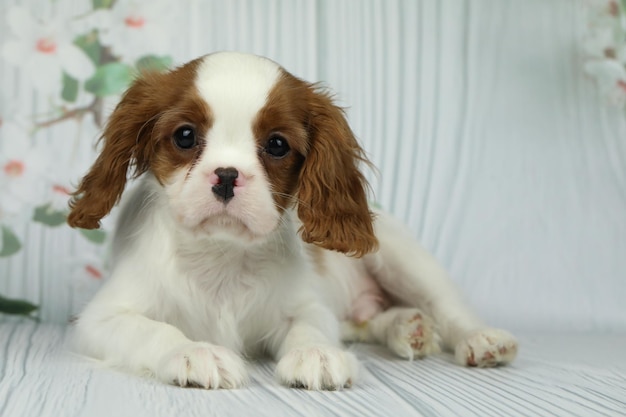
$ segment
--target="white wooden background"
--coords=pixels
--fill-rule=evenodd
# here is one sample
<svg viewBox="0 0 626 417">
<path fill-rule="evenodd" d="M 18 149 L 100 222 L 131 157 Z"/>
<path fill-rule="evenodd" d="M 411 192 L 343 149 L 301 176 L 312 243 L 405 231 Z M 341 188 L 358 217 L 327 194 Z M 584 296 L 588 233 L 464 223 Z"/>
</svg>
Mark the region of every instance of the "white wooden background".
<svg viewBox="0 0 626 417">
<path fill-rule="evenodd" d="M 243 50 L 269 56 L 297 75 L 312 81 L 322 80 L 332 87 L 348 110 L 350 122 L 381 174 L 368 173 L 377 202 L 406 221 L 411 231 L 442 261 L 474 307 L 493 324 L 515 327 L 578 329 L 626 329 L 626 123 L 623 110 L 606 106 L 593 82 L 583 74 L 581 44 L 585 31 L 585 16 L 582 0 L 416 0 L 220 1 L 182 0 L 171 41 L 170 50 L 177 64 L 214 50 Z M 74 232 L 27 223 L 14 226 L 26 236 L 26 247 L 18 255 L 0 260 L 0 294 L 30 299 L 41 306 L 41 318 L 62 323 L 81 306 L 92 287 L 86 288 L 77 277 L 73 260 L 100 250 Z M 34 113 L 46 112 L 47 104 L 24 81 L 19 71 L 0 61 L 0 95 L 6 104 L 14 100 L 26 101 Z M 85 1 L 0 0 L 0 13 L 17 2 L 44 19 L 59 12 L 58 7 L 85 8 Z M 46 130 L 46 141 L 69 147 L 63 137 L 76 137 L 79 127 L 68 123 Z M 86 166 L 94 156 L 92 146 L 97 132 L 82 127 L 78 154 Z M 0 42 L 10 34 L 4 19 L 0 23 Z"/>
</svg>

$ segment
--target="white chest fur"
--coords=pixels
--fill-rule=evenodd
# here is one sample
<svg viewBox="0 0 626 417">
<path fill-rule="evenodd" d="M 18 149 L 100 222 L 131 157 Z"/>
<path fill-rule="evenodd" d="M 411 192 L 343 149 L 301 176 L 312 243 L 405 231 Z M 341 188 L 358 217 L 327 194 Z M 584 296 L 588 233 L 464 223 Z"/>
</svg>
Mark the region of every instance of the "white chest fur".
<svg viewBox="0 0 626 417">
<path fill-rule="evenodd" d="M 166 210 L 153 210 L 154 205 L 163 204 L 149 193 L 153 184 L 146 180 L 130 198 L 122 217 L 129 223 L 120 225 L 116 243 L 115 269 L 109 286 L 113 292 L 124 279 L 124 292 L 137 291 L 144 302 L 142 313 L 154 320 L 171 324 L 182 331 L 191 340 L 209 342 L 230 348 L 235 351 L 252 353 L 264 348 L 264 342 L 274 333 L 286 330 L 276 323 L 287 323 L 294 310 L 316 294 L 311 289 L 314 271 L 309 263 L 288 212 L 284 213 L 285 219 L 270 237 L 257 244 L 243 244 L 239 241 L 222 238 L 197 237 L 176 227 Z M 123 296 L 115 297 L 123 303 Z"/>
</svg>

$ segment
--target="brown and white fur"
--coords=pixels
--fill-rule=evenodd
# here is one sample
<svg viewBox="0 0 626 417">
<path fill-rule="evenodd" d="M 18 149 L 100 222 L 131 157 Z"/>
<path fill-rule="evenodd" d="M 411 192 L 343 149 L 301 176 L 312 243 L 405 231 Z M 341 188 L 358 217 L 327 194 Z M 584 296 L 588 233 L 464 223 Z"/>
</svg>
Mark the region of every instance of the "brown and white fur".
<svg viewBox="0 0 626 417">
<path fill-rule="evenodd" d="M 439 351 L 439 345 L 454 352 L 458 364 L 485 367 L 509 363 L 515 356 L 518 344 L 508 332 L 486 327 L 465 305 L 443 269 L 388 214 L 371 212 L 366 201 L 365 180 L 357 166 L 366 160 L 340 108 L 336 107 L 327 92 L 292 75 L 271 60 L 253 55 L 225 52 L 205 56 L 167 73 L 144 74 L 132 84 L 111 116 L 104 132 L 102 152 L 75 192 L 68 223 L 74 227 L 94 229 L 120 199 L 129 174 L 140 178 L 138 186 L 125 197 L 113 244 L 112 275 L 75 323 L 77 349 L 110 365 L 153 376 L 167 383 L 213 388 L 236 388 L 247 383 L 246 357 L 266 353 L 277 360 L 276 378 L 285 385 L 317 389 L 339 389 L 351 384 L 359 368 L 354 355 L 342 348 L 341 340 L 383 343 L 398 355 L 410 359 Z"/>
</svg>

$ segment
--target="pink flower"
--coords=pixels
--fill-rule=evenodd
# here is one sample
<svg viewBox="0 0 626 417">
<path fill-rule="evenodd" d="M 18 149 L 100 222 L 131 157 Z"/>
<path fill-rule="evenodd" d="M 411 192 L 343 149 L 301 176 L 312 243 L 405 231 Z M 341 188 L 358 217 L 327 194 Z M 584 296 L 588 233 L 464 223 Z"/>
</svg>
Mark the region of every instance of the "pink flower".
<svg viewBox="0 0 626 417">
<path fill-rule="evenodd" d="M 16 123 L 3 120 L 0 130 L 0 193 L 3 197 L 0 201 L 0 221 L 18 217 L 25 221 L 31 217 L 30 209 L 34 208 L 41 198 L 45 182 L 44 175 L 48 165 L 48 150 L 32 146 L 27 132 Z"/>
<path fill-rule="evenodd" d="M 596 79 L 601 93 L 613 104 L 620 106 L 626 104 L 626 69 L 623 64 L 615 60 L 608 59 L 602 60 L 593 60 L 585 64 L 585 71 Z"/>
<path fill-rule="evenodd" d="M 172 23 L 176 21 L 175 15 L 181 6 L 179 2 L 168 0 L 139 1 L 135 0 L 117 0 L 109 14 L 101 17 L 100 38 L 103 44 L 111 47 L 114 54 L 120 56 L 127 61 L 133 61 L 138 58 L 150 54 L 165 55 L 171 52 L 172 45 L 171 41 L 176 38 L 176 25 Z"/>
<path fill-rule="evenodd" d="M 94 248 L 87 246 L 80 251 L 80 257 L 72 257 L 65 259 L 66 264 L 71 272 L 70 273 L 67 281 L 73 293 L 74 304 L 72 307 L 72 312 L 77 313 L 84 308 L 84 304 L 91 299 L 102 285 L 107 276 L 107 270 L 104 262 L 101 248 Z"/>
<path fill-rule="evenodd" d="M 11 7 L 6 15 L 6 21 L 15 37 L 4 42 L 0 51 L 0 56 L 8 62 L 20 68 L 31 81 L 36 89 L 46 93 L 60 94 L 62 86 L 62 73 L 65 72 L 76 79 L 81 81 L 90 77 L 95 72 L 95 66 L 83 51 L 73 44 L 73 37 L 68 28 L 69 26 L 66 22 L 58 21 L 40 22 L 35 20 L 27 9 L 16 7 Z"/>
</svg>

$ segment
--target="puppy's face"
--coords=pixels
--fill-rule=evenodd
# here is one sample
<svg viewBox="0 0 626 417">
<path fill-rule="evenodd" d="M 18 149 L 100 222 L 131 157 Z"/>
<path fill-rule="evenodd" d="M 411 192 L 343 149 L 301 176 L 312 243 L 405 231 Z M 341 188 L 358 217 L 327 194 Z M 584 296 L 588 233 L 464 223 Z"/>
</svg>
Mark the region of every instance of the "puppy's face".
<svg viewBox="0 0 626 417">
<path fill-rule="evenodd" d="M 287 74 L 271 61 L 250 55 L 216 54 L 195 64 L 194 82 L 183 95 L 159 116 L 154 129 L 155 141 L 160 147 L 151 169 L 166 191 L 175 218 L 183 227 L 208 233 L 253 240 L 262 238 L 276 228 L 283 210 L 291 205 L 298 181 L 298 176 L 310 146 L 307 129 L 306 85 Z"/>
<path fill-rule="evenodd" d="M 365 181 L 357 166 L 363 155 L 340 109 L 335 106 L 327 94 L 295 77 L 270 60 L 252 55 L 232 53 L 220 53 L 206 56 L 166 74 L 146 74 L 131 86 L 112 115 L 105 130 L 103 151 L 81 184 L 71 204 L 70 225 L 88 228 L 98 227 L 99 221 L 120 198 L 129 168 L 137 175 L 150 170 L 163 187 L 173 217 L 179 226 L 196 232 L 248 241 L 260 241 L 278 226 L 285 209 L 295 206 L 302 224 L 301 235 L 304 240 L 325 248 L 359 256 L 373 249 L 376 244 L 364 189 Z"/>
</svg>

